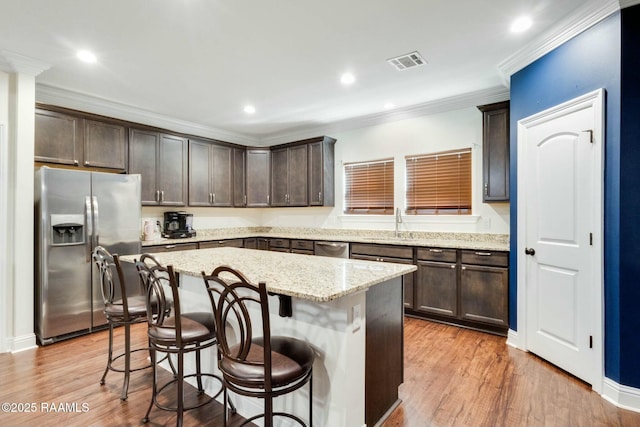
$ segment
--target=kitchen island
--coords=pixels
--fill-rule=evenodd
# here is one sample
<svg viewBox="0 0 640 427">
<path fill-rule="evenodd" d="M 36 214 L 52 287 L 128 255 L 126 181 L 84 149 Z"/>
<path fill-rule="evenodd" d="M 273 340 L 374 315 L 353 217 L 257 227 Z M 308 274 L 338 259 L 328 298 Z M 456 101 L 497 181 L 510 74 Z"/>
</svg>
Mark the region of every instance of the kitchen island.
<svg viewBox="0 0 640 427">
<path fill-rule="evenodd" d="M 209 273 L 218 266 L 227 265 L 240 271 L 253 283 L 264 281 L 269 292 L 276 294 L 270 301 L 272 334 L 292 336 L 307 341 L 316 351 L 313 385 L 313 427 L 371 427 L 380 423 L 398 403 L 398 386 L 403 382 L 403 297 L 402 276 L 416 270 L 416 266 L 411 265 L 331 258 L 236 248 L 215 248 L 162 253 L 157 255 L 161 263 L 172 266 L 180 275 L 181 302 L 185 311 L 211 310 L 201 276 L 202 271 Z M 304 415 L 308 410 L 308 397 L 305 386 L 300 391 L 275 400 L 276 409 Z M 240 414 L 246 417 L 262 412 L 262 400 L 233 397 Z M 207 354 L 202 361 L 213 370 L 217 370 L 215 354 Z M 124 256 L 123 261 L 131 261 L 138 256 Z M 214 392 L 216 385 L 210 384 L 206 391 Z"/>
</svg>

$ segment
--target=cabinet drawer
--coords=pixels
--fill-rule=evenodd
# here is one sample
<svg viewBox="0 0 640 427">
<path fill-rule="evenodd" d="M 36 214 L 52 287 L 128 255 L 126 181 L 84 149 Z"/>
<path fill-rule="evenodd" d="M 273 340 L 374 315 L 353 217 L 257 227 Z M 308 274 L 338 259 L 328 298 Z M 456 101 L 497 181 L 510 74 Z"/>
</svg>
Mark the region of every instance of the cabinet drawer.
<svg viewBox="0 0 640 427">
<path fill-rule="evenodd" d="M 230 239 L 228 240 L 219 240 L 213 241 L 199 242 L 199 249 L 213 248 L 224 247 L 235 247 L 240 248 L 244 247 L 243 239 Z"/>
<path fill-rule="evenodd" d="M 288 239 L 270 239 L 269 243 L 269 247 L 272 248 L 280 248 L 289 249 L 290 247 L 290 240 Z"/>
<path fill-rule="evenodd" d="M 424 248 L 421 248 L 417 250 L 417 258 L 420 260 L 432 261 L 449 262 L 456 262 L 457 249 Z"/>
<path fill-rule="evenodd" d="M 413 259 L 413 248 L 409 247 L 386 245 L 376 245 L 353 243 L 351 246 L 351 255 L 367 255 L 376 257 L 389 258 L 401 258 L 411 260 Z"/>
<path fill-rule="evenodd" d="M 142 250 L 143 253 L 157 253 L 175 251 L 187 250 L 198 249 L 198 243 L 185 243 L 183 244 L 173 244 L 154 246 L 143 247 Z"/>
<path fill-rule="evenodd" d="M 292 240 L 291 243 L 291 247 L 292 249 L 296 249 L 309 250 L 313 252 L 314 248 L 314 241 L 308 240 Z"/>
<path fill-rule="evenodd" d="M 464 264 L 470 264 L 491 266 L 506 267 L 508 266 L 508 252 L 500 252 L 480 250 L 461 250 L 461 262 Z"/>
</svg>

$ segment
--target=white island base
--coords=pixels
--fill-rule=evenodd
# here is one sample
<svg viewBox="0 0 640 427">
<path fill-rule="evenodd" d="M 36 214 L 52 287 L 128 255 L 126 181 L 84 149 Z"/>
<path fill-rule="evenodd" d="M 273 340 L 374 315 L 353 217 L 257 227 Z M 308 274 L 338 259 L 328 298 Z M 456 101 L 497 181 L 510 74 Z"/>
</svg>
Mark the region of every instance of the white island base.
<svg viewBox="0 0 640 427">
<path fill-rule="evenodd" d="M 276 296 L 270 298 L 271 323 L 272 335 L 292 336 L 310 343 L 316 352 L 316 360 L 313 367 L 313 427 L 353 427 L 372 426 L 381 422 L 381 417 L 397 403 L 397 388 L 402 381 L 402 280 L 398 277 L 364 290 L 327 302 L 316 302 L 299 298 L 292 298 L 292 317 L 282 317 L 278 316 L 279 300 Z M 181 303 L 185 311 L 201 311 L 210 310 L 202 279 L 192 276 L 180 275 Z M 274 408 L 278 411 L 292 412 L 304 420 L 308 419 L 308 384 L 297 391 L 274 399 Z M 248 398 L 230 393 L 239 414 L 246 418 L 263 412 L 263 400 L 254 398 Z M 203 367 L 217 373 L 215 348 L 203 356 Z M 219 383 L 209 380 L 205 384 L 207 394 L 215 394 L 219 388 Z M 276 426 L 298 425 L 288 419 L 280 417 L 274 420 Z M 185 363 L 187 370 L 195 371 L 195 358 L 188 358 Z M 368 406 L 365 402 L 365 392 L 370 401 Z M 395 345 L 384 344 L 390 339 Z M 367 377 L 367 362 L 370 373 Z M 371 424 L 365 423 L 369 417 Z"/>
</svg>

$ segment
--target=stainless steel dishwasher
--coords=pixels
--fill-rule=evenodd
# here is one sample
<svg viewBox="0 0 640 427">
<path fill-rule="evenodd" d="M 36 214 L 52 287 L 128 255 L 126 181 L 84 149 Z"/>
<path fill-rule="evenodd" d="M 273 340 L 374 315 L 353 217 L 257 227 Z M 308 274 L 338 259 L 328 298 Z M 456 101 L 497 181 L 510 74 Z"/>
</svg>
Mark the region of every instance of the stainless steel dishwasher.
<svg viewBox="0 0 640 427">
<path fill-rule="evenodd" d="M 316 241 L 314 244 L 314 255 L 318 256 L 322 256 L 340 258 L 349 258 L 349 243 L 341 242 Z"/>
</svg>

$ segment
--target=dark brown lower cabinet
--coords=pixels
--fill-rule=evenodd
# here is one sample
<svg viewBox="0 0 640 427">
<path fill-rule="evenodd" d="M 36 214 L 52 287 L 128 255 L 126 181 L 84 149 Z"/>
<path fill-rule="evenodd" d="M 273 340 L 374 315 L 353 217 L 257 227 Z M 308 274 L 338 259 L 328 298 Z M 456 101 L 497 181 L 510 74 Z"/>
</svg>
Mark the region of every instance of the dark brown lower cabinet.
<svg viewBox="0 0 640 427">
<path fill-rule="evenodd" d="M 229 239 L 225 240 L 221 240 L 209 241 L 199 242 L 199 249 L 215 248 L 224 247 L 231 247 L 242 248 L 244 247 L 244 243 L 243 239 Z"/>
<path fill-rule="evenodd" d="M 493 324 L 508 327 L 508 268 L 462 264 L 461 268 L 460 295 L 461 317 L 467 320 Z"/>
<path fill-rule="evenodd" d="M 458 302 L 457 291 L 457 271 L 455 263 L 450 263 L 430 261 L 418 261 L 417 280 L 415 290 L 415 296 L 414 309 L 419 312 L 432 313 L 444 316 L 455 317 L 458 315 L 457 302 Z"/>
<path fill-rule="evenodd" d="M 198 249 L 198 245 L 197 241 L 192 243 L 186 243 L 170 244 L 162 245 L 146 246 L 141 248 L 143 253 L 160 253 L 165 252 L 187 250 Z"/>
</svg>

